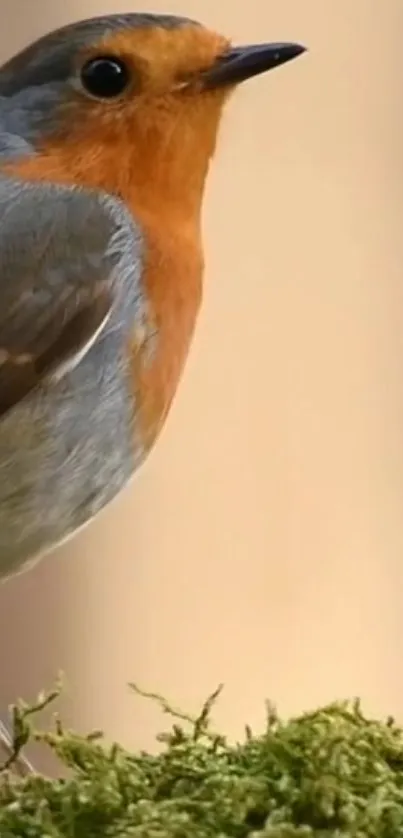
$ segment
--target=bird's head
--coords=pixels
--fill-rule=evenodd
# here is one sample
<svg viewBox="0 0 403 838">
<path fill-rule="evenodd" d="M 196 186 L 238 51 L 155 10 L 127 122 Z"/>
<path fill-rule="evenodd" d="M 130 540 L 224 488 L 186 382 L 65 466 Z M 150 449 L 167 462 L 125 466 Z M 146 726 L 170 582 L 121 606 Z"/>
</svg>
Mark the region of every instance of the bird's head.
<svg viewBox="0 0 403 838">
<path fill-rule="evenodd" d="M 227 39 L 190 20 L 164 15 L 129 14 L 102 17 L 70 25 L 42 38 L 17 55 L 0 70 L 0 131 L 7 137 L 8 151 L 15 158 L 21 157 L 23 142 L 27 161 L 28 173 L 38 171 L 38 158 L 46 160 L 46 172 L 53 180 L 72 181 L 103 188 L 127 199 L 135 194 L 136 201 L 146 203 L 152 194 L 164 195 L 167 203 L 180 201 L 185 212 L 199 208 L 209 161 L 214 150 L 223 106 L 230 92 L 244 80 L 278 66 L 304 52 L 297 44 L 265 44 L 234 48 Z"/>
</svg>

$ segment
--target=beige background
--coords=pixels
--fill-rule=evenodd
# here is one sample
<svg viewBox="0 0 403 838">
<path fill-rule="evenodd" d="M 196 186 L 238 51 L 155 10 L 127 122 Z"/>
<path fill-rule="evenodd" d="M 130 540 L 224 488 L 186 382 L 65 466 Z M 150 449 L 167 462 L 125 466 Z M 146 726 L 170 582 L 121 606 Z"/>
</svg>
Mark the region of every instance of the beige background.
<svg viewBox="0 0 403 838">
<path fill-rule="evenodd" d="M 338 0 L 337 4 L 315 0 L 228 0 L 220 5 L 213 0 L 155 2 L 153 9 L 188 13 L 242 41 L 296 39 L 311 47 L 308 56 L 245 86 L 228 110 L 205 207 L 207 265 L 204 309 L 180 394 L 157 448 L 133 486 L 78 539 L 26 575 L 0 589 L 1 674 L 0 698 L 4 705 L 20 692 L 29 697 L 64 668 L 69 685 L 64 708 L 69 721 L 84 727 L 99 726 L 130 743 L 149 745 L 158 720 L 153 710 L 134 701 L 124 686 L 130 678 L 163 692 L 191 709 L 222 679 L 227 687 L 216 715 L 232 735 L 239 732 L 246 717 L 256 724 L 262 719 L 264 696 L 271 695 L 287 713 L 342 696 L 361 694 L 372 711 L 403 714 L 401 654 L 403 563 L 403 386 L 402 382 L 403 336 L 403 159 L 401 41 L 403 14 L 402 0 Z M 31 38 L 67 20 L 119 8 L 117 0 L 65 0 L 63 12 L 52 1 L 10 0 L 1 50 L 4 58 Z"/>
</svg>

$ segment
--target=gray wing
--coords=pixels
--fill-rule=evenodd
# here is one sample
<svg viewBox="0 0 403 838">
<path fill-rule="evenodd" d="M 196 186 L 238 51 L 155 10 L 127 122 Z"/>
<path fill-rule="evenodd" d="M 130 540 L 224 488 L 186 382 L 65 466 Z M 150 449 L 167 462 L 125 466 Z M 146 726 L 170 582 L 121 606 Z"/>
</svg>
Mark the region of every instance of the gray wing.
<svg viewBox="0 0 403 838">
<path fill-rule="evenodd" d="M 102 330 L 111 312 L 113 278 L 119 259 L 119 249 L 116 245 L 116 221 L 96 193 L 37 183 L 27 184 L 16 180 L 0 179 L 0 417 L 46 377 L 59 377 L 79 362 Z"/>
</svg>

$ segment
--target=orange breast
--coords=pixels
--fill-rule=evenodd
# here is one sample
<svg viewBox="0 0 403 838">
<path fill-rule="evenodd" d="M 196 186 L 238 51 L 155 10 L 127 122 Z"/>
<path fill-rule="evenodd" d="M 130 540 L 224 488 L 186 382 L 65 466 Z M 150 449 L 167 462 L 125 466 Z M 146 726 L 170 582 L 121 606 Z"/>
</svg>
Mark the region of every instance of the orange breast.
<svg viewBox="0 0 403 838">
<path fill-rule="evenodd" d="M 176 391 L 189 348 L 201 299 L 203 261 L 201 249 L 196 232 L 192 226 L 187 227 L 171 218 L 165 226 L 162 218 L 141 217 L 140 210 L 140 220 L 145 231 L 147 244 L 144 281 L 158 338 L 154 357 L 149 361 L 138 350 L 138 342 L 134 334 L 130 344 L 133 386 L 140 409 L 140 419 L 143 439 L 146 447 L 151 447 L 166 417 Z"/>
</svg>

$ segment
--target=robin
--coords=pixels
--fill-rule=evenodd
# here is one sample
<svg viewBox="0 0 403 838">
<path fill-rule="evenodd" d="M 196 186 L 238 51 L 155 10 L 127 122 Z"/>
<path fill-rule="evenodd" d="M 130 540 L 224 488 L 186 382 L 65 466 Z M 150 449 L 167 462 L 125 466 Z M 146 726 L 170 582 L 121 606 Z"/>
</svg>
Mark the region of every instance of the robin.
<svg viewBox="0 0 403 838">
<path fill-rule="evenodd" d="M 0 68 L 0 579 L 18 572 L 85 525 L 121 490 L 146 457 L 161 430 L 176 391 L 193 332 L 201 298 L 203 265 L 200 219 L 205 182 L 225 101 L 239 83 L 293 59 L 305 50 L 299 44 L 285 43 L 235 47 L 224 37 L 191 20 L 167 15 L 121 14 L 71 24 L 36 41 Z"/>
<path fill-rule="evenodd" d="M 201 298 L 203 262 L 200 221 L 203 192 L 224 103 L 237 83 L 297 56 L 303 48 L 293 44 L 271 44 L 234 48 L 225 38 L 189 20 L 168 16 L 132 14 L 97 18 L 68 26 L 35 42 L 0 69 L 0 560 L 1 576 L 16 572 L 82 527 L 114 497 L 140 465 L 154 443 L 169 410 L 187 354 Z"/>
<path fill-rule="evenodd" d="M 193 332 L 201 298 L 203 265 L 200 219 L 205 182 L 224 105 L 237 84 L 291 60 L 305 51 L 300 45 L 288 43 L 233 47 L 227 39 L 191 20 L 166 15 L 121 14 L 74 23 L 38 40 L 0 68 L 0 578 L 19 572 L 86 524 L 122 489 L 150 451 L 165 420 L 177 388 Z M 6 733 L 0 733 L 5 749 L 9 750 Z"/>
</svg>

